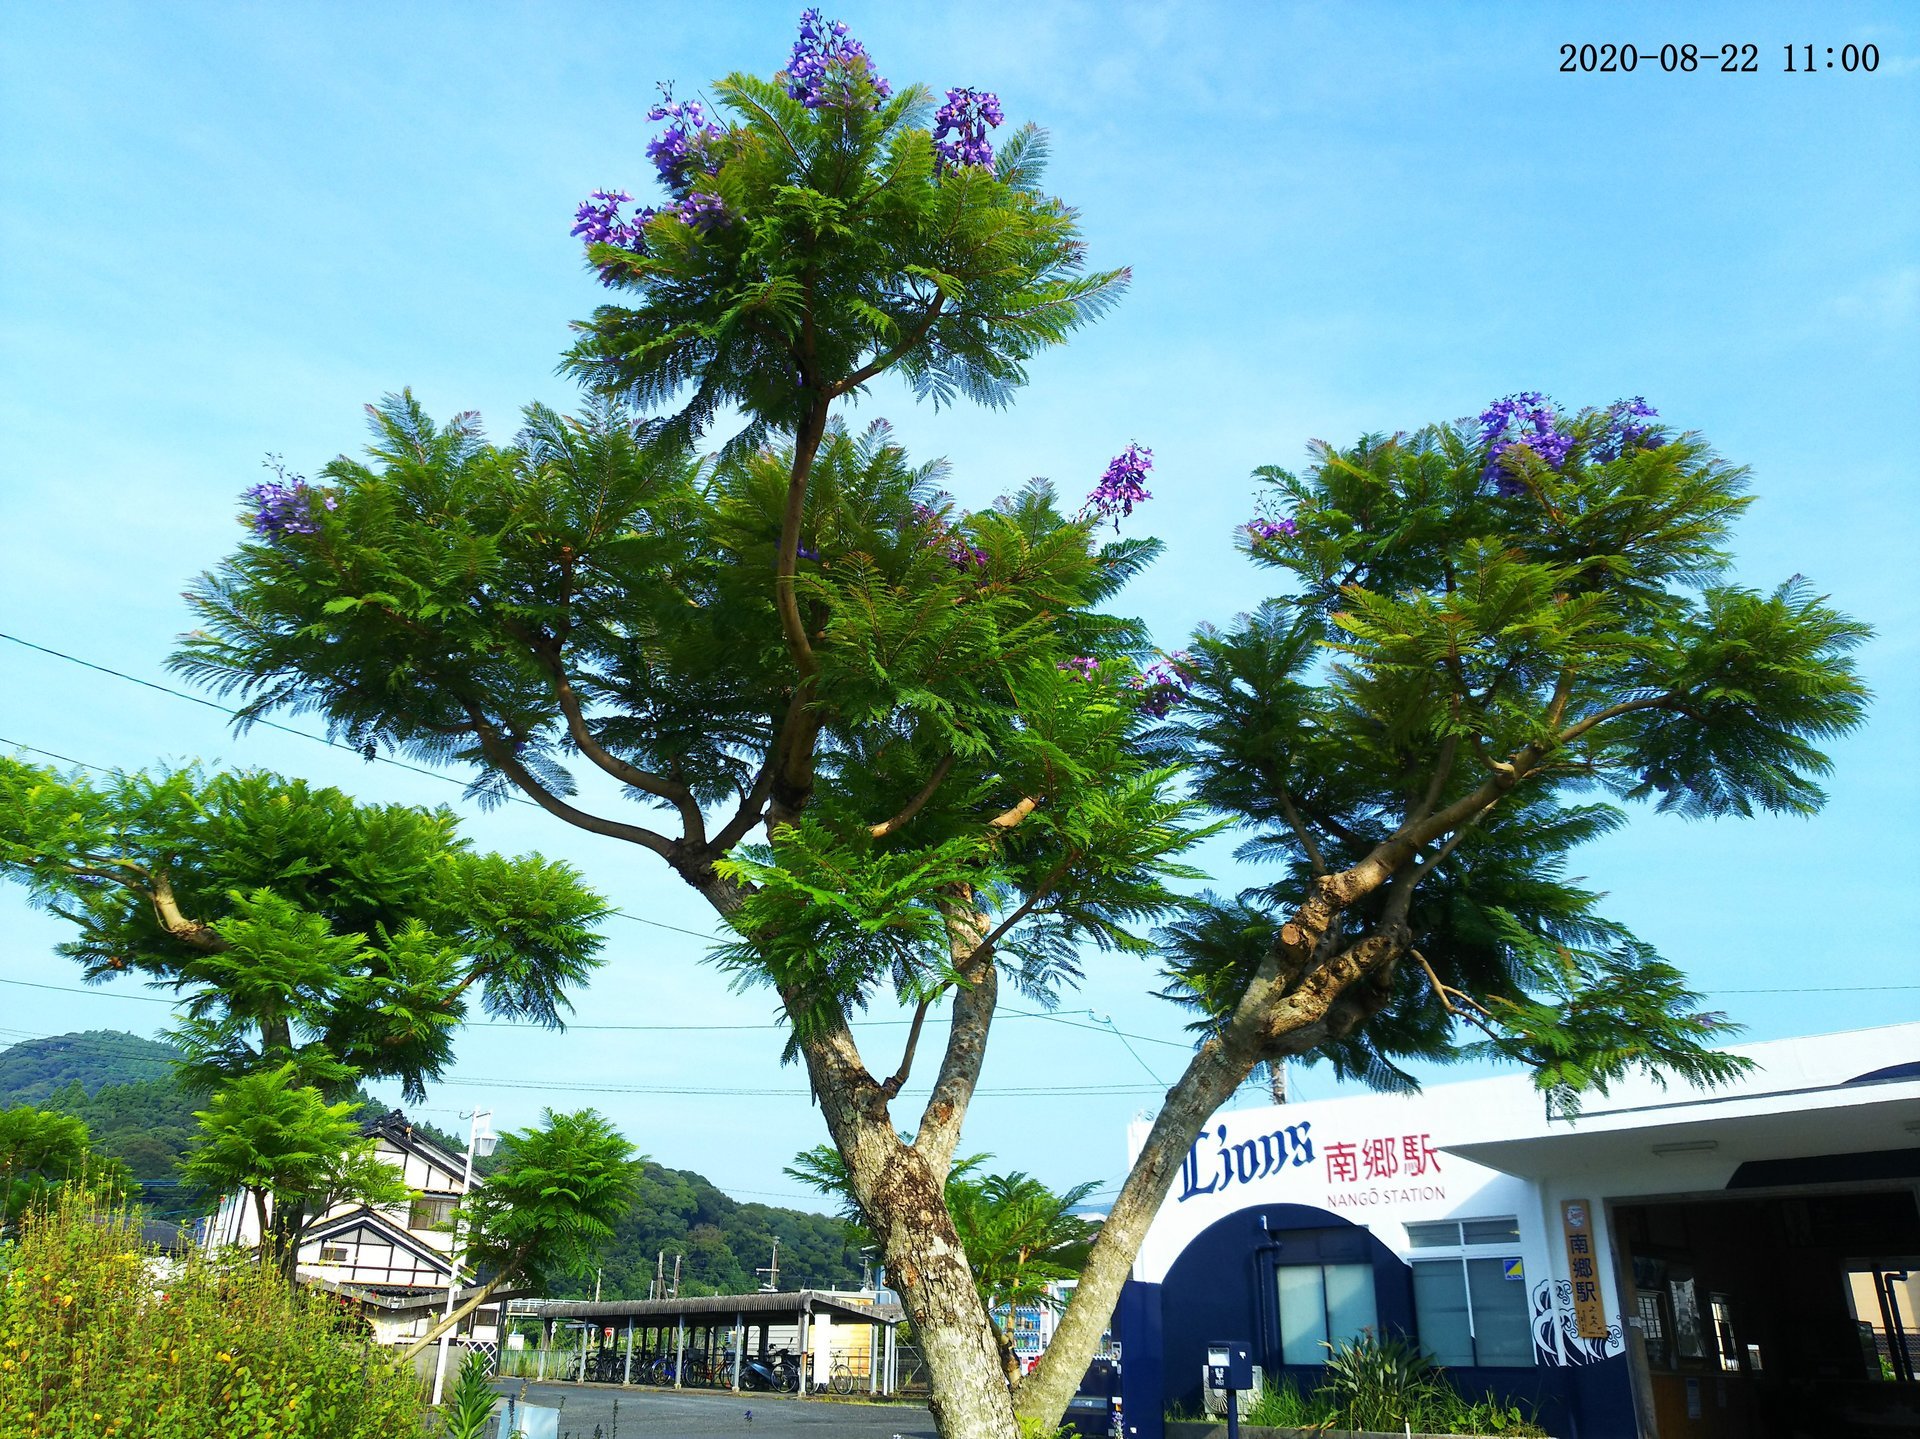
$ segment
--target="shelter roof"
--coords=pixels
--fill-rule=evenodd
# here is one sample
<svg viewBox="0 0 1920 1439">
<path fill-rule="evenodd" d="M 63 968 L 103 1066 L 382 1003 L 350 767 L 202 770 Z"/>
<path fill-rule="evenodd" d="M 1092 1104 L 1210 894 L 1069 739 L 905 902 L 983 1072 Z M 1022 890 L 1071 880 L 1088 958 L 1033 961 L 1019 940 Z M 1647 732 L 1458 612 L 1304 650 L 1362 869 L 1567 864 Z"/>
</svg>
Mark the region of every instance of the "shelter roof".
<svg viewBox="0 0 1920 1439">
<path fill-rule="evenodd" d="M 898 1324 L 905 1316 L 898 1304 L 878 1304 L 851 1293 L 809 1290 L 687 1297 L 662 1300 L 539 1300 L 517 1304 L 515 1313 L 547 1320 L 648 1321 L 656 1323 L 683 1318 L 731 1318 L 736 1316 L 757 1321 L 797 1322 L 801 1315 L 826 1315 L 840 1322 Z"/>
</svg>

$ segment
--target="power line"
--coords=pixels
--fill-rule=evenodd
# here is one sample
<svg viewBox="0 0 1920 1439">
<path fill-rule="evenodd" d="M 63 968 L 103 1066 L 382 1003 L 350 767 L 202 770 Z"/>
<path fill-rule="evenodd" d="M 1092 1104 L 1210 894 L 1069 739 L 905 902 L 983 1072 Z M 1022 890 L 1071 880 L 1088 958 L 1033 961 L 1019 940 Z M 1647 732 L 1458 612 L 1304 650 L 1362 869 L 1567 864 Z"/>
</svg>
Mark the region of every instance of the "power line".
<svg viewBox="0 0 1920 1439">
<path fill-rule="evenodd" d="M 150 681 L 2 631 L 0 638 L 36 652 L 213 710 L 231 718 L 240 718 L 240 711 L 179 689 Z M 249 718 L 249 722 L 380 763 L 461 788 L 464 794 L 467 786 L 456 777 L 376 753 L 370 754 L 320 735 L 261 718 Z M 710 943 L 718 941 L 720 937 L 613 909 L 611 915 L 648 926 L 697 938 Z M 99 773 L 114 773 L 108 769 L 23 743 L 0 738 L 0 744 L 6 744 Z M 507 800 L 538 809 L 533 801 L 523 796 L 508 794 Z"/>
<path fill-rule="evenodd" d="M 779 1032 L 780 1026 L 774 1021 L 758 1023 L 707 1024 L 701 1023 L 643 1024 L 565 1024 L 565 1032 Z M 98 987 L 60 985 L 0 977 L 0 985 L 30 988 L 52 992 L 174 1006 L 175 1000 L 166 996 L 116 992 Z M 997 1018 L 1036 1019 L 1065 1025 L 1073 1028 L 1120 1035 L 1119 1030 L 1082 1024 L 1058 1015 L 1041 1012 L 1001 1010 Z M 538 1029 L 546 1027 L 524 1022 L 492 1020 L 467 1021 L 464 1028 Z M 849 1024 L 861 1027 L 902 1027 L 912 1024 L 911 1019 L 852 1019 Z M 1185 1048 L 1177 1042 L 1136 1035 L 1130 1037 Z"/>
<path fill-rule="evenodd" d="M 437 1086 L 462 1089 L 488 1088 L 551 1093 L 718 1098 L 758 1097 L 812 1100 L 811 1090 L 801 1088 L 772 1090 L 764 1086 L 706 1086 L 668 1083 L 598 1084 L 538 1077 L 494 1076 L 482 1077 L 453 1072 L 431 1082 Z M 976 1088 L 976 1097 L 1032 1097 L 1056 1095 L 1103 1095 L 1147 1092 L 1138 1084 L 1089 1084 L 1085 1085 L 1023 1085 Z M 0 1026 L 0 1034 L 15 1036 L 15 1042 L 67 1037 Z M 120 1056 L 161 1062 L 160 1057 L 125 1045 L 117 1046 Z M 111 1054 L 117 1050 L 114 1042 L 95 1039 L 88 1046 L 96 1052 Z M 929 1091 L 903 1094 L 906 1098 L 923 1099 Z"/>
</svg>

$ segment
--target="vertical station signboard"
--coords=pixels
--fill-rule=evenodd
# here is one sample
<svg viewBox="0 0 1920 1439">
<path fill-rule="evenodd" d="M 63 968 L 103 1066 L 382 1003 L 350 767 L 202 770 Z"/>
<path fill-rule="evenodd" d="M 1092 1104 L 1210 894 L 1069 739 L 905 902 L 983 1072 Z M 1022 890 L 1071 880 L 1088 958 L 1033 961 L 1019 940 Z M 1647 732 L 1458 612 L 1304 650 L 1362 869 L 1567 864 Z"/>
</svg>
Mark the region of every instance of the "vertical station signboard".
<svg viewBox="0 0 1920 1439">
<path fill-rule="evenodd" d="M 1584 1199 L 1562 1201 L 1563 1225 L 1577 1334 L 1583 1339 L 1605 1339 L 1609 1333 L 1599 1279 L 1598 1256 L 1591 1223 L 1591 1207 Z"/>
</svg>

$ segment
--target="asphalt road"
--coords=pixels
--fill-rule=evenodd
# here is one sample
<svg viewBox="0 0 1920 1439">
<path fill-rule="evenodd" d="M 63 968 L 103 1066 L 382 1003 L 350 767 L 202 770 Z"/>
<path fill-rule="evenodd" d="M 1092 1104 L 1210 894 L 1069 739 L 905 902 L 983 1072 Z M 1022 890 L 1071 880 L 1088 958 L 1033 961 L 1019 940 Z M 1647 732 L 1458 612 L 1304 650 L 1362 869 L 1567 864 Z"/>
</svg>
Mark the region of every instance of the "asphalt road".
<svg viewBox="0 0 1920 1439">
<path fill-rule="evenodd" d="M 527 1383 L 522 1402 L 559 1408 L 559 1439 L 597 1439 L 618 1439 L 623 1432 L 630 1439 L 703 1439 L 707 1436 L 730 1435 L 753 1439 L 936 1439 L 929 1412 L 922 1405 L 849 1403 L 766 1394 L 694 1393 L 594 1385 Z M 502 1394 L 521 1395 L 521 1380 L 502 1380 L 496 1384 Z"/>
</svg>

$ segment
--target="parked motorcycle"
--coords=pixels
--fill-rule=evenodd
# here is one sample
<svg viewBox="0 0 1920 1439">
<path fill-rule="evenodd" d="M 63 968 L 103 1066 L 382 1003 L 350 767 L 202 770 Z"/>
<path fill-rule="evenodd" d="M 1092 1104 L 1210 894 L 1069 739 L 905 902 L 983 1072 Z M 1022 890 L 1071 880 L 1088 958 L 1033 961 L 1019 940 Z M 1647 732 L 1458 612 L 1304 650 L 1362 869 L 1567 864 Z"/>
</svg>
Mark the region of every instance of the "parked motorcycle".
<svg viewBox="0 0 1920 1439">
<path fill-rule="evenodd" d="M 765 1358 L 743 1355 L 740 1360 L 740 1385 L 743 1390 L 783 1392 L 797 1392 L 799 1385 L 799 1365 L 790 1350 L 783 1347 Z M 729 1349 L 722 1357 L 722 1376 L 731 1376 L 734 1364 L 734 1353 Z"/>
</svg>

